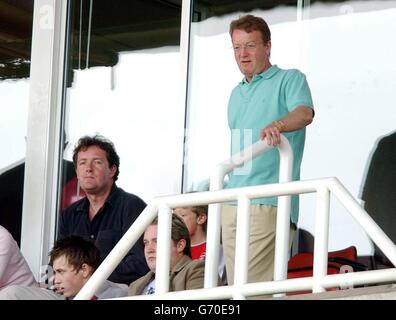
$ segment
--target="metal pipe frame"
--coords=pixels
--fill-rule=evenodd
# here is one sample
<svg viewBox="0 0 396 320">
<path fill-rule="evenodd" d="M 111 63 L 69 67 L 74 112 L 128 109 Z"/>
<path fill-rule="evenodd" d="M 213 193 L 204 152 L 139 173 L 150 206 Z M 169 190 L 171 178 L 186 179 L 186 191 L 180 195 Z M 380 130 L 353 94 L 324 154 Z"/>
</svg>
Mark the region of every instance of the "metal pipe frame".
<svg viewBox="0 0 396 320">
<path fill-rule="evenodd" d="M 145 295 L 143 299 L 217 299 L 236 298 L 240 299 L 247 296 L 254 296 L 266 294 L 282 294 L 293 291 L 310 290 L 318 293 L 326 288 L 389 282 L 396 280 L 396 268 L 347 273 L 345 274 L 327 275 L 323 267 L 327 258 L 328 224 L 330 192 L 334 194 L 355 219 L 366 231 L 368 235 L 379 247 L 392 263 L 396 264 L 396 247 L 386 234 L 378 227 L 369 215 L 349 193 L 337 178 L 326 178 L 314 180 L 298 181 L 231 189 L 160 197 L 156 198 L 144 210 L 110 253 L 76 297 L 77 300 L 90 299 L 99 287 L 107 278 L 143 233 L 146 228 L 157 215 L 159 208 L 161 208 L 161 224 L 168 220 L 164 217 L 169 214 L 171 208 L 224 202 L 239 199 L 239 203 L 247 209 L 248 199 L 259 198 L 269 196 L 280 196 L 305 193 L 318 192 L 317 218 L 315 231 L 323 233 L 315 236 L 314 265 L 314 277 L 254 283 L 242 284 L 245 280 L 244 275 L 237 279 L 237 284 L 233 286 L 221 287 L 214 287 L 183 292 L 175 292 L 163 294 L 155 294 L 151 297 Z M 161 232 L 161 237 L 167 238 L 168 244 L 161 238 L 160 242 L 168 247 L 170 239 L 169 233 Z M 238 256 L 247 255 L 240 252 L 242 245 L 238 250 Z M 129 297 L 125 299 L 141 299 L 138 297 Z M 169 281 L 169 274 L 162 276 Z M 165 285 L 160 291 L 166 291 Z M 159 251 L 165 251 L 164 247 L 159 249 Z M 160 267 L 164 267 L 163 262 Z"/>
</svg>

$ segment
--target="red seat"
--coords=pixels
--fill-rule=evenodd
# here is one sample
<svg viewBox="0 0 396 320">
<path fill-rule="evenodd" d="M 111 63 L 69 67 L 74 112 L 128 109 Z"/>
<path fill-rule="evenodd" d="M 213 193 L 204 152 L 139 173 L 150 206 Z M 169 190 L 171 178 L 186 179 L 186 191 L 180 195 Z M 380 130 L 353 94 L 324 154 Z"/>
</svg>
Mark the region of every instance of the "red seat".
<svg viewBox="0 0 396 320">
<path fill-rule="evenodd" d="M 336 274 L 340 272 L 340 268 L 344 265 L 350 265 L 356 269 L 360 270 L 364 270 L 364 266 L 356 262 L 357 256 L 357 251 L 355 246 L 351 246 L 341 250 L 333 251 L 328 253 L 328 265 L 327 274 Z M 288 263 L 288 274 L 287 278 L 289 279 L 307 277 L 313 277 L 313 261 L 314 257 L 312 252 L 304 252 L 297 254 L 290 259 Z M 304 291 L 302 292 L 297 292 L 289 293 L 288 295 L 298 294 L 311 293 L 311 291 Z M 329 290 L 338 290 L 338 288 L 330 288 Z"/>
</svg>

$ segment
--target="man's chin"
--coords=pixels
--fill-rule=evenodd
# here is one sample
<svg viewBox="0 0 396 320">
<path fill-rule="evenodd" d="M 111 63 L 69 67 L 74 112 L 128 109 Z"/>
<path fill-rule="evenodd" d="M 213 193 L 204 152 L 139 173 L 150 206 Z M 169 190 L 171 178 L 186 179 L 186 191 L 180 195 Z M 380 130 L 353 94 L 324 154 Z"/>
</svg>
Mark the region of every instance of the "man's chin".
<svg viewBox="0 0 396 320">
<path fill-rule="evenodd" d="M 154 272 L 155 272 L 156 264 L 155 262 L 153 263 L 148 264 L 150 270 Z"/>
<path fill-rule="evenodd" d="M 94 191 L 97 187 L 98 186 L 89 183 L 85 183 L 87 184 L 81 184 L 80 188 L 81 186 L 81 190 L 82 188 L 85 192 Z"/>
</svg>

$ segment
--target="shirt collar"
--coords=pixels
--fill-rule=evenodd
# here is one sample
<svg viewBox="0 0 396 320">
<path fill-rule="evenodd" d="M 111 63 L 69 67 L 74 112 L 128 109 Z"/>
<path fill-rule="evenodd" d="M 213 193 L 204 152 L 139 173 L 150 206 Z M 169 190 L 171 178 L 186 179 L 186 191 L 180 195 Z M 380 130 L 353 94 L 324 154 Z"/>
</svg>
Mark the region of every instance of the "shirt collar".
<svg viewBox="0 0 396 320">
<path fill-rule="evenodd" d="M 112 206 L 113 206 L 116 200 L 118 194 L 117 190 L 119 189 L 116 185 L 114 182 L 110 193 L 104 204 L 108 203 Z M 89 201 L 87 197 L 85 197 L 81 202 L 76 209 L 78 211 L 88 211 L 89 209 Z"/>
<path fill-rule="evenodd" d="M 250 82 L 247 81 L 246 77 L 244 77 L 240 84 L 244 85 L 252 83 L 261 79 L 269 79 L 274 75 L 280 70 L 278 66 L 276 65 L 272 65 L 270 68 L 259 74 L 257 74 L 253 75 L 252 81 Z"/>
</svg>

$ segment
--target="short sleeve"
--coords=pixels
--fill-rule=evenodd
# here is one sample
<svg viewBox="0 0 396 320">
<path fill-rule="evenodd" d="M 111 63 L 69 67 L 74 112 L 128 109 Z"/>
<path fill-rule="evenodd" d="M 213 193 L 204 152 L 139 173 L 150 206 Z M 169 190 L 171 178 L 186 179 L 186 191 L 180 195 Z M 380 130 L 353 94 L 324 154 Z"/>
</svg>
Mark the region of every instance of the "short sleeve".
<svg viewBox="0 0 396 320">
<path fill-rule="evenodd" d="M 285 89 L 285 95 L 286 105 L 289 112 L 293 111 L 293 110 L 299 106 L 304 106 L 309 107 L 313 109 L 313 103 L 310 89 L 308 83 L 304 74 L 299 71 L 294 69 L 295 70 L 290 70 L 290 75 L 287 79 L 284 89 Z"/>
</svg>

